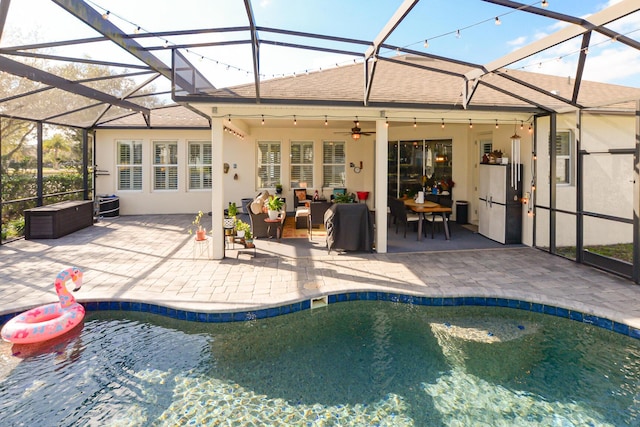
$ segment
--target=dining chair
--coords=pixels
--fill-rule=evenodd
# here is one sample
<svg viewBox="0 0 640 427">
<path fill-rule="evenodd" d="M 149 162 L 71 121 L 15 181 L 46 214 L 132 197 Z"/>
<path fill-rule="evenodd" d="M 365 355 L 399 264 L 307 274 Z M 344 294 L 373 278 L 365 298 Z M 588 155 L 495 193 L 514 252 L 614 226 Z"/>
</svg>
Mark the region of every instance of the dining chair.
<svg viewBox="0 0 640 427">
<path fill-rule="evenodd" d="M 392 197 L 389 201 L 389 205 L 391 209 L 391 215 L 394 217 L 396 226 L 396 234 L 398 233 L 399 227 L 401 223 L 404 227 L 404 237 L 406 238 L 407 233 L 407 229 L 410 223 L 416 223 L 421 220 L 420 214 L 410 211 L 406 207 L 403 201 Z"/>
<path fill-rule="evenodd" d="M 430 223 L 431 227 L 432 240 L 434 237 L 434 230 L 437 224 L 442 226 L 444 232 L 444 222 L 445 218 L 449 223 L 449 219 L 450 213 L 445 213 L 447 214 L 433 212 L 425 217 L 425 220 Z M 441 197 L 438 202 L 440 206 L 447 207 L 451 208 L 453 203 L 452 199 L 448 198 L 443 198 Z M 426 238 L 426 227 L 424 227 L 424 232 Z M 449 228 L 449 234 L 451 231 Z"/>
</svg>

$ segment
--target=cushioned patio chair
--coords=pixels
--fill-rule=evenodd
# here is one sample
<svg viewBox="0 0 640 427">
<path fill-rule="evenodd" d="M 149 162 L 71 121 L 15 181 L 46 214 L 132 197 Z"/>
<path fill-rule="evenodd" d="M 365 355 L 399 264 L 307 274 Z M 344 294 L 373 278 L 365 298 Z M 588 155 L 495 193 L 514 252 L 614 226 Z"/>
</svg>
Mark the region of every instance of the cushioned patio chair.
<svg viewBox="0 0 640 427">
<path fill-rule="evenodd" d="M 443 214 L 434 212 L 425 216 L 425 221 L 431 224 L 431 228 L 432 240 L 434 237 L 434 230 L 437 223 L 438 227 L 442 225 L 444 232 L 444 225 L 445 217 L 448 222 L 449 220 L 450 213 Z M 439 199 L 439 204 L 444 207 L 452 207 L 452 203 L 453 203 L 451 199 L 443 197 Z M 426 227 L 423 227 L 424 233 L 426 238 Z"/>
<path fill-rule="evenodd" d="M 394 219 L 396 226 L 396 234 L 398 233 L 399 227 L 402 224 L 404 228 L 404 237 L 406 238 L 407 233 L 407 229 L 410 224 L 416 223 L 421 220 L 421 216 L 414 212 L 408 211 L 403 201 L 399 199 L 395 198 L 390 198 L 388 202 L 391 212 L 391 214 Z"/>
</svg>

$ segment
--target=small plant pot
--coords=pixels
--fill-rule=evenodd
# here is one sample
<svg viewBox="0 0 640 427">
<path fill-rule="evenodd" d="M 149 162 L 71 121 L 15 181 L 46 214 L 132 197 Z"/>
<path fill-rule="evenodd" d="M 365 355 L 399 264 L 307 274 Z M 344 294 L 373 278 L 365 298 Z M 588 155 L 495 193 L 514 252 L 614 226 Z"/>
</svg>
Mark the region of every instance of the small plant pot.
<svg viewBox="0 0 640 427">
<path fill-rule="evenodd" d="M 202 229 L 203 230 L 197 230 L 196 233 L 196 240 L 200 241 L 206 239 L 206 230 Z"/>
<path fill-rule="evenodd" d="M 268 216 L 270 220 L 274 220 L 279 218 L 280 212 L 275 210 L 268 210 Z"/>
<path fill-rule="evenodd" d="M 243 230 L 237 230 L 237 232 L 236 233 L 238 238 L 244 238 L 245 234 L 245 231 Z"/>
<path fill-rule="evenodd" d="M 235 218 L 233 217 L 226 217 L 228 218 L 224 218 L 224 228 L 227 229 L 233 229 L 235 226 Z"/>
</svg>

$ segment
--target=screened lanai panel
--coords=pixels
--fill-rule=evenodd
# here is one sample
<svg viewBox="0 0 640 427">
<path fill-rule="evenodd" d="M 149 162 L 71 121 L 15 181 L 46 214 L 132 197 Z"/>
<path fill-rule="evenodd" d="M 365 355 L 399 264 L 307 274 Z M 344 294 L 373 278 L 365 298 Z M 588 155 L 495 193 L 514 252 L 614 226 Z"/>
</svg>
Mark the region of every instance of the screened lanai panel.
<svg viewBox="0 0 640 427">
<path fill-rule="evenodd" d="M 90 106 L 98 102 L 97 101 L 67 92 L 60 89 L 53 89 L 4 102 L 3 107 L 5 111 L 13 112 L 16 116 L 29 117 L 38 120 L 43 120 L 55 116 L 80 108 Z"/>
<path fill-rule="evenodd" d="M 584 190 L 584 210 L 590 212 L 618 217 L 630 220 L 633 218 L 633 182 L 634 158 L 633 154 L 616 154 L 600 153 L 600 154 L 583 155 L 584 172 L 583 182 Z"/>
<path fill-rule="evenodd" d="M 46 89 L 48 86 L 44 84 L 19 77 L 0 71 L 0 101 L 10 97 L 17 97 L 36 90 Z M 1 101 L 0 103 L 0 111 L 6 110 Z"/>
<path fill-rule="evenodd" d="M 57 123 L 65 125 L 73 125 L 81 127 L 89 127 L 93 126 L 98 118 L 102 121 L 106 121 L 125 116 L 132 113 L 130 110 L 114 106 L 109 107 L 103 104 L 101 104 L 94 107 L 73 113 L 61 115 L 51 120 Z"/>
<path fill-rule="evenodd" d="M 99 80 L 83 82 L 83 86 L 89 87 L 118 98 L 123 98 L 129 95 L 132 91 L 137 89 L 141 85 L 153 74 L 148 72 L 147 74 L 133 77 L 124 76 L 126 77 L 111 78 Z M 152 93 L 155 89 L 155 85 L 152 83 L 140 88 L 136 91 L 137 94 Z M 129 101 L 141 105 L 142 99 L 126 99 Z"/>
</svg>

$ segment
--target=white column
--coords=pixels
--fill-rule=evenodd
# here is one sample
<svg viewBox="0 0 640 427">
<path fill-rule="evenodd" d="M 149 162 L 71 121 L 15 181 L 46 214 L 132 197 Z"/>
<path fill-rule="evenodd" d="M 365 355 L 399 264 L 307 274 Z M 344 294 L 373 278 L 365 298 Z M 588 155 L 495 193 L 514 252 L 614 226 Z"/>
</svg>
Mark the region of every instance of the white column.
<svg viewBox="0 0 640 427">
<path fill-rule="evenodd" d="M 223 229 L 224 211 L 223 166 L 224 161 L 223 138 L 223 118 L 212 118 L 212 157 L 213 161 L 212 168 L 212 225 L 211 225 L 213 244 L 213 259 L 224 259 L 224 233 Z"/>
<path fill-rule="evenodd" d="M 375 214 L 376 231 L 375 236 L 376 253 L 387 253 L 387 219 L 388 165 L 388 128 L 386 125 L 386 119 L 377 119 L 376 124 L 375 153 L 375 170 L 374 174 Z"/>
</svg>

